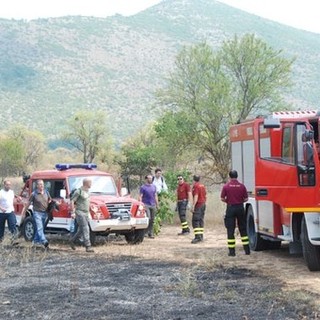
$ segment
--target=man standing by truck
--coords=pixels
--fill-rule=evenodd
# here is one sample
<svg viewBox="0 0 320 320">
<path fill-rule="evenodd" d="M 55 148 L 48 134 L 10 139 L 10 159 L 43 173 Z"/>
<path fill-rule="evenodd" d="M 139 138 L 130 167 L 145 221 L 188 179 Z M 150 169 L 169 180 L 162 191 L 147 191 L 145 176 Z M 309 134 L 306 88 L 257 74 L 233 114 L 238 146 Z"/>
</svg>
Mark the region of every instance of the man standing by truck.
<svg viewBox="0 0 320 320">
<path fill-rule="evenodd" d="M 78 228 L 75 234 L 71 238 L 71 247 L 74 251 L 76 249 L 75 244 L 76 240 L 81 236 L 83 237 L 85 248 L 86 246 L 86 252 L 95 252 L 91 247 L 90 236 L 89 217 L 90 211 L 90 197 L 89 190 L 92 184 L 92 180 L 88 178 L 83 179 L 82 187 L 81 187 L 75 191 L 71 198 L 71 207 L 72 213 L 71 217 L 77 221 Z"/>
<path fill-rule="evenodd" d="M 148 236 L 149 238 L 154 239 L 154 229 L 153 231 L 154 221 L 155 217 L 158 206 L 158 197 L 156 187 L 152 182 L 153 177 L 150 174 L 145 176 L 145 184 L 141 186 L 140 191 L 139 201 L 142 201 L 146 207 L 147 213 L 149 220 L 149 225 L 147 230 Z"/>
<path fill-rule="evenodd" d="M 15 195 L 14 194 L 13 190 L 11 190 L 11 184 L 10 180 L 6 179 L 4 181 L 3 187 L 4 186 L 0 191 L 0 241 L 2 241 L 4 235 L 5 227 L 5 222 L 7 221 L 9 231 L 10 231 L 12 235 L 12 239 L 14 239 L 17 235 L 16 223 L 16 219 L 14 211 L 14 203 L 13 205 Z"/>
<path fill-rule="evenodd" d="M 33 245 L 42 245 L 48 249 L 49 243 L 45 236 L 44 231 L 45 227 L 45 223 L 48 217 L 47 209 L 49 204 L 52 200 L 52 199 L 48 191 L 45 189 L 43 180 L 40 179 L 36 181 L 36 188 L 29 197 L 29 201 L 25 205 L 22 211 L 21 215 L 23 218 L 27 210 L 32 203 L 33 207 L 33 217 L 36 225 L 34 238 L 33 239 Z"/>
<path fill-rule="evenodd" d="M 236 242 L 234 234 L 236 225 L 236 221 L 238 226 L 245 254 L 250 255 L 249 240 L 246 230 L 246 224 L 244 206 L 243 204 L 248 200 L 248 195 L 246 187 L 241 183 L 237 180 L 238 174 L 236 170 L 230 170 L 229 175 L 230 181 L 223 186 L 221 193 L 221 201 L 227 203 L 227 207 L 225 217 L 225 225 L 227 229 L 228 246 L 229 252 L 228 256 L 235 256 L 235 250 Z"/>
</svg>

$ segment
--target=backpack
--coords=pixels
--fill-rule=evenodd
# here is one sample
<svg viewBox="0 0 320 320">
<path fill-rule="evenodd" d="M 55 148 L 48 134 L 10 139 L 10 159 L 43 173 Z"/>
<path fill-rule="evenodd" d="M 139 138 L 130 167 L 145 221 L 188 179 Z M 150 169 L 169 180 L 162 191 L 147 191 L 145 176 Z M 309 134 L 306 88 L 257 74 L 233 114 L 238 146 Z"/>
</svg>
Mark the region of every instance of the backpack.
<svg viewBox="0 0 320 320">
<path fill-rule="evenodd" d="M 70 197 L 70 199 L 71 201 L 76 191 L 79 190 L 79 194 L 80 196 L 82 191 L 81 186 L 80 188 L 76 188 L 72 190 L 69 197 Z"/>
<path fill-rule="evenodd" d="M 163 187 L 164 180 L 163 176 L 161 176 L 162 186 Z M 152 183 L 155 179 L 155 176 L 152 177 Z"/>
</svg>

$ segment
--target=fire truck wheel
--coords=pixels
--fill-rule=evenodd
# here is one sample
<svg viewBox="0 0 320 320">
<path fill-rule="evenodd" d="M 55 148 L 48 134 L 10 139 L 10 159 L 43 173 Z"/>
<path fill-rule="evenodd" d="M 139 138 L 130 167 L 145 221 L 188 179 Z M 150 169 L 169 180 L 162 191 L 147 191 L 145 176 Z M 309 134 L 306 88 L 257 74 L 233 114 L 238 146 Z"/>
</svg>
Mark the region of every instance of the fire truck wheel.
<svg viewBox="0 0 320 320">
<path fill-rule="evenodd" d="M 320 248 L 316 246 L 313 245 L 309 240 L 305 217 L 303 217 L 301 227 L 301 237 L 303 256 L 310 271 L 320 271 Z"/>
<path fill-rule="evenodd" d="M 256 230 L 255 228 L 253 208 L 250 205 L 247 210 L 247 233 L 249 238 L 249 242 L 250 248 L 254 251 L 258 251 L 265 250 L 267 247 L 267 241 L 261 238 L 261 236 Z"/>
<path fill-rule="evenodd" d="M 268 249 L 272 250 L 276 250 L 281 248 L 281 241 L 268 241 Z"/>
<path fill-rule="evenodd" d="M 30 242 L 33 240 L 35 232 L 35 224 L 34 220 L 32 216 L 29 216 L 24 220 L 22 228 L 22 233 L 24 237 L 25 240 Z"/>
<path fill-rule="evenodd" d="M 132 244 L 138 244 L 143 242 L 145 233 L 145 230 L 141 229 L 143 230 L 135 230 L 125 234 L 125 238 L 127 242 L 127 243 Z"/>
</svg>

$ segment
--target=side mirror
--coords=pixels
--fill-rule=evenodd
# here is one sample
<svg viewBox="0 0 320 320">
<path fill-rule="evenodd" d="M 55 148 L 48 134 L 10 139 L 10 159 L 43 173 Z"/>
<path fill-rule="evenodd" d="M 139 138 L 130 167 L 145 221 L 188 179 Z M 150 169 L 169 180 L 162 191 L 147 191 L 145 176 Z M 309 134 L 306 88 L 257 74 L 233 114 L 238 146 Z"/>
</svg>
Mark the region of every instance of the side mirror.
<svg viewBox="0 0 320 320">
<path fill-rule="evenodd" d="M 128 190 L 127 188 L 123 187 L 122 186 L 120 193 L 121 196 L 125 196 L 129 195 Z"/>
<path fill-rule="evenodd" d="M 66 199 L 66 190 L 65 189 L 61 189 L 60 192 L 60 197 L 64 199 Z"/>
</svg>

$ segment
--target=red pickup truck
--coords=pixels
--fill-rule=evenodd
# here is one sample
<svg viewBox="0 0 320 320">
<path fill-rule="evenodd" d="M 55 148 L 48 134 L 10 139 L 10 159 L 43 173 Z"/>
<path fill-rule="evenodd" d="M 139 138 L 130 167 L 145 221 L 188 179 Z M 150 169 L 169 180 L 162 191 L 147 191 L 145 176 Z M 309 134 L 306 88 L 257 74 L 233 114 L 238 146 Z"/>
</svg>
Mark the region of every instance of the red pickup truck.
<svg viewBox="0 0 320 320">
<path fill-rule="evenodd" d="M 22 201 L 15 203 L 15 208 L 18 225 L 22 234 L 27 241 L 32 241 L 34 236 L 35 228 L 32 205 L 27 209 L 26 213 L 22 218 L 21 214 L 24 204 L 27 203 L 31 194 L 36 187 L 36 181 L 40 179 L 44 181 L 45 189 L 49 192 L 51 196 L 58 204 L 59 210 L 53 210 L 53 220 L 48 222 L 45 233 L 66 233 L 70 232 L 71 219 L 70 208 L 70 193 L 74 190 L 82 186 L 82 182 L 84 178 L 88 178 L 92 180 L 92 186 L 89 191 L 90 193 L 90 215 L 89 219 L 90 229 L 90 237 L 93 245 L 97 235 L 106 236 L 112 233 L 125 236 L 127 242 L 134 244 L 141 243 L 144 238 L 144 233 L 148 226 L 149 221 L 143 204 L 129 196 L 121 196 L 114 179 L 111 174 L 101 171 L 96 170 L 96 164 L 57 164 L 54 170 L 37 171 L 25 180 L 25 184 L 20 195 Z"/>
</svg>

